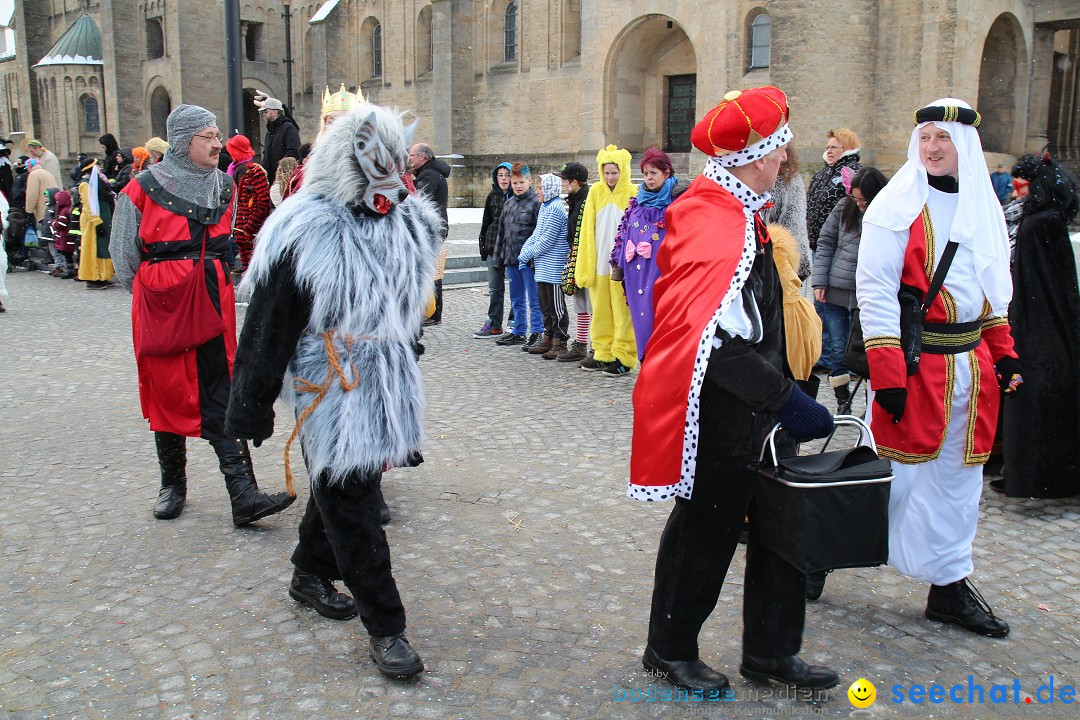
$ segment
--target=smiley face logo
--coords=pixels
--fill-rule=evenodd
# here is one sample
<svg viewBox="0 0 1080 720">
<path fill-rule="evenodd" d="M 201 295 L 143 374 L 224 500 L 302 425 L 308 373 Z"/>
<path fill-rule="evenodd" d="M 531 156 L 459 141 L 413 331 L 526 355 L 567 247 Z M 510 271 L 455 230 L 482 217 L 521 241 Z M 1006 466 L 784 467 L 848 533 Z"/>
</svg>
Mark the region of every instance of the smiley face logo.
<svg viewBox="0 0 1080 720">
<path fill-rule="evenodd" d="M 849 687 L 848 692 L 849 700 L 853 706 L 860 709 L 864 709 L 869 707 L 875 702 L 876 696 L 876 689 L 873 684 L 864 678 L 860 678 Z"/>
</svg>

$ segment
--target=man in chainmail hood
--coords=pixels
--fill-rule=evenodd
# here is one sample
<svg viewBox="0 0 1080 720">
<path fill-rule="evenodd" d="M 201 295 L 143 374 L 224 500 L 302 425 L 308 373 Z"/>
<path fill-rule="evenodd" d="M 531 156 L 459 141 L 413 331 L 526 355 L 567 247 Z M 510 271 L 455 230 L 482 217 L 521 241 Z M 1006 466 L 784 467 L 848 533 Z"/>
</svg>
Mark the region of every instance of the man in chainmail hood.
<svg viewBox="0 0 1080 720">
<path fill-rule="evenodd" d="M 224 434 L 224 425 L 236 345 L 235 299 L 230 272 L 223 260 L 231 228 L 233 181 L 216 167 L 222 144 L 214 114 L 203 108 L 184 104 L 172 111 L 166 121 L 170 146 L 162 161 L 137 175 L 117 197 L 110 247 L 118 280 L 132 292 L 132 325 L 142 411 L 155 435 L 162 485 L 153 513 L 159 520 L 179 517 L 186 499 L 186 436 L 207 439 L 216 451 L 231 500 L 233 524 L 239 526 L 284 510 L 296 497 L 285 492 L 269 495 L 258 490 L 246 442 Z"/>
</svg>

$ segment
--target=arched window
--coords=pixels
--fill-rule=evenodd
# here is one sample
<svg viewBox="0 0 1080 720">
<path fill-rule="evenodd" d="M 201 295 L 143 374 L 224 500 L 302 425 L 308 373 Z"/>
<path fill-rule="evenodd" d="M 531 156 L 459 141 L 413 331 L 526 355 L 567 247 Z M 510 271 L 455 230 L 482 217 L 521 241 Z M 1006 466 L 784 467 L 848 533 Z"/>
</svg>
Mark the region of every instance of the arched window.
<svg viewBox="0 0 1080 720">
<path fill-rule="evenodd" d="M 376 24 L 372 31 L 371 40 L 372 78 L 381 78 L 383 70 L 382 67 L 382 33 L 381 24 Z"/>
<path fill-rule="evenodd" d="M 146 47 L 147 59 L 156 59 L 164 57 L 164 38 L 162 24 L 162 18 L 149 18 L 145 21 Z"/>
<path fill-rule="evenodd" d="M 84 116 L 84 133 L 89 135 L 100 133 L 100 124 L 99 117 L 98 102 L 96 98 L 88 95 L 83 97 L 82 105 Z"/>
<path fill-rule="evenodd" d="M 512 0 L 507 4 L 504 14 L 504 23 L 503 62 L 516 62 L 518 57 L 518 38 L 517 31 L 518 9 L 516 0 Z"/>
<path fill-rule="evenodd" d="M 153 92 L 150 99 L 150 107 L 151 129 L 154 135 L 163 138 L 167 136 L 167 119 L 172 109 L 170 94 L 164 86 L 158 86 Z"/>
<path fill-rule="evenodd" d="M 421 10 L 417 20 L 416 35 L 416 75 L 422 75 L 433 71 L 434 64 L 433 41 L 432 9 L 429 4 Z"/>
<path fill-rule="evenodd" d="M 748 59 L 748 66 L 750 70 L 769 67 L 770 63 L 771 21 L 767 13 L 761 12 L 752 17 L 749 28 Z"/>
</svg>

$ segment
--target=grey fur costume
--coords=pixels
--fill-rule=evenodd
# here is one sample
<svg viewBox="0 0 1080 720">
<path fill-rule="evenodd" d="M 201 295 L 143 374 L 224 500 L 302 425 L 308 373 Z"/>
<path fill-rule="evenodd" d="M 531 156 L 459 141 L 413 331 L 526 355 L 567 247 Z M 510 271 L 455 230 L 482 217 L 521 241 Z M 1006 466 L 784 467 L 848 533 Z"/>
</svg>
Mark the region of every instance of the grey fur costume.
<svg viewBox="0 0 1080 720">
<path fill-rule="evenodd" d="M 309 159 L 302 188 L 272 213 L 259 233 L 252 261 L 238 292 L 251 300 L 237 350 L 226 433 L 260 441 L 273 433 L 273 402 L 279 390 L 299 418 L 314 402 L 315 393 L 295 391 L 302 382 L 328 386 L 324 397 L 302 424 L 299 434 L 311 479 L 328 470 L 330 482 L 381 472 L 386 463 L 405 465 L 418 454 L 422 440 L 423 391 L 414 348 L 433 280 L 435 252 L 442 241 L 442 222 L 438 209 L 422 195 L 406 196 L 400 177 L 407 159 L 407 135 L 397 114 L 387 109 L 365 104 L 336 121 L 323 135 Z M 371 209 L 372 191 L 399 202 L 383 216 Z M 332 369 L 324 335 L 328 332 L 343 372 L 339 377 Z"/>
</svg>

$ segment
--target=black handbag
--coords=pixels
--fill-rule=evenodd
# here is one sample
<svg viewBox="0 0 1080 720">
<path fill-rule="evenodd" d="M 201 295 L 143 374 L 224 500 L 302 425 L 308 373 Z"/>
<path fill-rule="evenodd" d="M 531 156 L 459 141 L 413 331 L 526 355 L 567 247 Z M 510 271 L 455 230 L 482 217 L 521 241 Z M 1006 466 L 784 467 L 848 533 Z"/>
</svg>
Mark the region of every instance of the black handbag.
<svg viewBox="0 0 1080 720">
<path fill-rule="evenodd" d="M 841 568 L 872 567 L 884 564 L 888 561 L 888 509 L 892 474 L 890 461 L 878 457 L 869 426 L 854 416 L 838 416 L 835 424 L 860 427 L 860 441 L 865 433 L 871 444 L 804 456 L 778 457 L 775 438 L 779 425 L 767 436 L 755 467 L 759 477 L 755 492 L 762 543 L 806 574 Z"/>
</svg>

